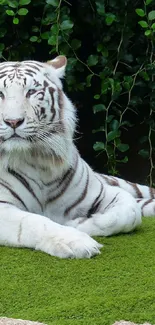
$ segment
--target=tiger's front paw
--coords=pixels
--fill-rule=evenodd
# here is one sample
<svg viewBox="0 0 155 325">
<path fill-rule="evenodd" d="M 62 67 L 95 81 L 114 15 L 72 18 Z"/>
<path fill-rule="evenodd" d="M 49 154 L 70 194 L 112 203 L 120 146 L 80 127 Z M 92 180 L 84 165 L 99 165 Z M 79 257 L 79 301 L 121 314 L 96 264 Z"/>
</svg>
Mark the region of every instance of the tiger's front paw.
<svg viewBox="0 0 155 325">
<path fill-rule="evenodd" d="M 90 258 L 100 253 L 99 249 L 103 246 L 102 245 L 98 243 L 88 235 L 73 228 L 69 227 L 63 227 L 63 229 L 61 228 L 54 236 L 49 234 L 45 236 L 42 239 L 36 246 L 36 249 L 39 250 L 43 251 L 53 256 L 56 256 L 62 258 Z"/>
</svg>

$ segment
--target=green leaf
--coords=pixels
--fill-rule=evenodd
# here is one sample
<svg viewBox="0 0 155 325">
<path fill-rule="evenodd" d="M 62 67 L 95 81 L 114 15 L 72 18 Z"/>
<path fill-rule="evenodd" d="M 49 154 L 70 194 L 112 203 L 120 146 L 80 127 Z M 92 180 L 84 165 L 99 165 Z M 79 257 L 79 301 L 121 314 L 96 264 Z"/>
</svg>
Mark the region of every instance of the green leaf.
<svg viewBox="0 0 155 325">
<path fill-rule="evenodd" d="M 89 87 L 91 86 L 91 80 L 93 76 L 93 74 L 91 74 L 87 76 L 86 79 L 86 86 Z"/>
<path fill-rule="evenodd" d="M 146 30 L 145 32 L 145 36 L 147 36 L 151 35 L 151 30 Z"/>
<path fill-rule="evenodd" d="M 97 46 L 97 52 L 101 52 L 103 48 L 104 47 L 102 43 L 99 43 Z"/>
<path fill-rule="evenodd" d="M 18 7 L 18 2 L 15 0 L 10 1 L 12 0 L 8 0 L 7 2 L 9 6 L 9 7 L 16 8 Z"/>
<path fill-rule="evenodd" d="M 96 55 L 90 55 L 87 60 L 87 64 L 90 66 L 95 66 L 98 62 L 98 56 Z"/>
<path fill-rule="evenodd" d="M 103 79 L 105 80 L 102 80 L 101 85 L 101 92 L 102 94 L 106 94 L 108 91 L 109 87 L 109 83 L 107 79 Z"/>
<path fill-rule="evenodd" d="M 114 92 L 114 79 L 110 78 L 108 78 L 110 85 L 111 85 L 112 93 Z"/>
<path fill-rule="evenodd" d="M 148 5 L 154 0 L 146 0 L 145 4 Z"/>
<path fill-rule="evenodd" d="M 13 19 L 13 24 L 18 25 L 19 23 L 19 19 L 15 17 Z"/>
<path fill-rule="evenodd" d="M 15 14 L 13 10 L 6 10 L 6 14 L 10 16 L 14 16 Z"/>
<path fill-rule="evenodd" d="M 2 43 L 0 43 L 0 52 L 1 52 L 5 49 L 5 45 Z"/>
<path fill-rule="evenodd" d="M 119 122 L 115 119 L 114 118 L 110 124 L 111 130 L 114 130 L 112 131 L 117 130 L 118 130 L 119 126 Z"/>
<path fill-rule="evenodd" d="M 123 85 L 125 89 L 130 90 L 130 88 L 131 88 L 129 83 L 127 82 L 123 82 Z"/>
<path fill-rule="evenodd" d="M 114 115 L 109 115 L 106 121 L 108 123 L 110 123 L 114 117 Z"/>
<path fill-rule="evenodd" d="M 37 26 L 32 26 L 32 32 L 38 32 L 39 31 L 39 27 Z"/>
<path fill-rule="evenodd" d="M 110 131 L 107 136 L 107 141 L 109 142 L 115 139 L 118 135 L 118 130 L 113 130 L 115 131 Z"/>
<path fill-rule="evenodd" d="M 98 151 L 105 150 L 105 146 L 103 142 L 97 142 L 93 145 L 93 149 L 96 151 Z"/>
<path fill-rule="evenodd" d="M 105 105 L 101 104 L 98 104 L 93 106 L 93 110 L 94 114 L 101 111 L 105 111 L 106 109 Z"/>
<path fill-rule="evenodd" d="M 28 11 L 28 9 L 24 8 L 20 8 L 18 11 L 18 15 L 23 16 L 27 15 Z"/>
<path fill-rule="evenodd" d="M 19 5 L 27 5 L 32 2 L 31 1 L 31 0 L 20 0 L 19 3 Z"/>
<path fill-rule="evenodd" d="M 137 153 L 140 155 L 144 158 L 149 158 L 149 151 L 144 149 L 142 149 Z"/>
<path fill-rule="evenodd" d="M 49 4 L 54 7 L 58 7 L 59 3 L 59 0 L 46 0 L 46 3 Z"/>
<path fill-rule="evenodd" d="M 124 159 L 121 160 L 121 162 L 126 163 L 128 162 L 128 157 L 126 156 L 125 155 Z"/>
<path fill-rule="evenodd" d="M 97 93 L 95 96 L 94 94 L 94 99 L 99 99 L 100 97 L 99 93 L 98 95 Z"/>
<path fill-rule="evenodd" d="M 117 149 L 122 152 L 126 152 L 129 148 L 129 146 L 130 145 L 121 143 L 117 145 Z"/>
<path fill-rule="evenodd" d="M 44 39 L 49 39 L 50 35 L 51 35 L 50 31 L 45 31 L 47 32 L 41 33 L 41 38 Z"/>
<path fill-rule="evenodd" d="M 106 63 L 107 62 L 103 60 L 103 57 L 105 58 L 107 58 L 109 56 L 109 52 L 107 48 L 104 48 L 101 53 L 102 53 L 103 56 L 102 58 L 102 62 L 105 62 Z M 103 63 L 103 64 L 104 64 L 104 63 Z"/>
<path fill-rule="evenodd" d="M 48 40 L 48 44 L 51 45 L 55 45 L 57 41 L 57 36 L 56 35 L 52 35 Z"/>
<path fill-rule="evenodd" d="M 75 39 L 74 38 L 71 42 L 71 47 L 75 50 L 76 50 L 81 47 L 81 40 Z"/>
<path fill-rule="evenodd" d="M 151 26 L 152 29 L 155 29 L 155 24 L 154 22 Z"/>
<path fill-rule="evenodd" d="M 92 132 L 94 135 L 96 133 L 105 131 L 105 130 L 104 126 L 102 126 L 97 129 L 93 129 Z"/>
<path fill-rule="evenodd" d="M 37 36 L 31 36 L 30 39 L 31 42 L 37 42 L 38 38 Z"/>
<path fill-rule="evenodd" d="M 67 71 L 71 71 L 72 73 L 72 70 L 75 66 L 77 63 L 77 59 L 74 57 L 70 57 L 69 59 L 68 57 Z"/>
<path fill-rule="evenodd" d="M 125 89 L 130 90 L 131 86 L 132 86 L 133 80 L 131 76 L 124 76 L 124 78 L 123 85 Z"/>
<path fill-rule="evenodd" d="M 101 52 L 102 54 L 105 58 L 108 57 L 109 54 L 108 49 L 109 48 L 103 47 L 105 46 L 101 43 L 99 43 L 97 47 L 97 52 Z"/>
<path fill-rule="evenodd" d="M 116 161 L 122 163 L 127 163 L 128 161 L 128 157 L 126 156 L 125 155 L 124 159 L 118 160 Z"/>
<path fill-rule="evenodd" d="M 6 0 L 0 0 L 0 5 L 8 4 L 6 2 Z"/>
<path fill-rule="evenodd" d="M 154 20 L 155 18 L 155 10 L 151 11 L 148 13 L 148 19 L 150 20 Z"/>
<path fill-rule="evenodd" d="M 148 23 L 146 21 L 142 20 L 143 21 L 139 21 L 138 23 L 141 27 L 146 28 L 148 27 Z"/>
<path fill-rule="evenodd" d="M 59 28 L 57 24 L 53 24 L 51 28 L 52 34 L 53 35 L 57 35 L 58 33 Z"/>
<path fill-rule="evenodd" d="M 105 7 L 103 1 L 102 3 L 98 1 L 95 2 L 96 4 L 97 13 L 102 16 L 106 15 L 105 14 Z"/>
<path fill-rule="evenodd" d="M 142 71 L 138 74 L 146 81 L 149 81 L 150 79 L 150 78 L 147 72 L 146 71 Z"/>
<path fill-rule="evenodd" d="M 60 26 L 61 30 L 67 30 L 72 28 L 74 24 L 73 23 L 71 20 L 64 20 L 61 24 Z"/>
<path fill-rule="evenodd" d="M 106 20 L 105 18 L 106 25 L 111 25 L 114 21 L 116 17 L 114 14 L 109 13 L 107 14 L 106 15 Z"/>
<path fill-rule="evenodd" d="M 136 8 L 138 9 L 135 10 L 138 16 L 143 17 L 146 15 L 143 9 Z"/>
</svg>

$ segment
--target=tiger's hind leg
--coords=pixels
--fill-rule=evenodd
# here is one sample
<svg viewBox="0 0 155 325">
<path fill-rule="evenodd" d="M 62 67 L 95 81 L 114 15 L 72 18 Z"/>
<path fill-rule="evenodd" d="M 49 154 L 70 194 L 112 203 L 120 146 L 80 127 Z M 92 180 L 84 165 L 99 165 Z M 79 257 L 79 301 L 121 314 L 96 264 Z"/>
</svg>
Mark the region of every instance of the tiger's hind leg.
<svg viewBox="0 0 155 325">
<path fill-rule="evenodd" d="M 141 209 L 135 199 L 130 194 L 123 190 L 117 187 L 113 188 L 108 186 L 105 194 L 104 201 L 99 210 L 99 211 L 87 218 L 83 217 L 77 218 L 68 222 L 67 225 L 74 227 L 81 231 L 85 232 L 92 236 L 109 236 L 114 235 L 120 233 L 127 233 L 135 229 L 139 225 L 141 224 Z"/>
</svg>

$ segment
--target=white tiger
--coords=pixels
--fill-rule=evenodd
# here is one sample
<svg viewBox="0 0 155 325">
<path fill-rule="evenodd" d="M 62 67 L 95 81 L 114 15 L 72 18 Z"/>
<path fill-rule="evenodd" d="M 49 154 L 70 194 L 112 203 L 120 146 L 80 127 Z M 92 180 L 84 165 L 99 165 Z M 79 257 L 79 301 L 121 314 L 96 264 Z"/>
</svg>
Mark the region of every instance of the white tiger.
<svg viewBox="0 0 155 325">
<path fill-rule="evenodd" d="M 99 253 L 102 246 L 89 236 L 109 236 L 120 233 L 128 233 L 140 225 L 142 214 L 149 215 L 155 215 L 155 190 L 148 187 L 130 183 L 115 177 L 104 176 L 94 172 L 80 156 L 73 142 L 73 137 L 76 119 L 75 108 L 63 91 L 60 78 L 63 77 L 67 60 L 64 56 L 60 56 L 55 59 L 46 63 L 33 61 L 13 62 L 5 62 L 0 64 L 0 156 L 1 160 L 0 167 L 0 244 L 19 247 L 27 247 L 43 251 L 51 255 L 63 258 L 88 258 Z"/>
</svg>

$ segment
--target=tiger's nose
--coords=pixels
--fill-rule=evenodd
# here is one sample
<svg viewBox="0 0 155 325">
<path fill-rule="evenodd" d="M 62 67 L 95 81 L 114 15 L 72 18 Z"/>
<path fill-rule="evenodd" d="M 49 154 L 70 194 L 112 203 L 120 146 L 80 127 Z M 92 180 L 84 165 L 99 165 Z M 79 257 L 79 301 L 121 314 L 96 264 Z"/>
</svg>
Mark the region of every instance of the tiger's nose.
<svg viewBox="0 0 155 325">
<path fill-rule="evenodd" d="M 20 118 L 18 119 L 4 119 L 5 124 L 6 124 L 12 128 L 15 129 L 21 125 L 24 121 L 24 118 Z"/>
</svg>

